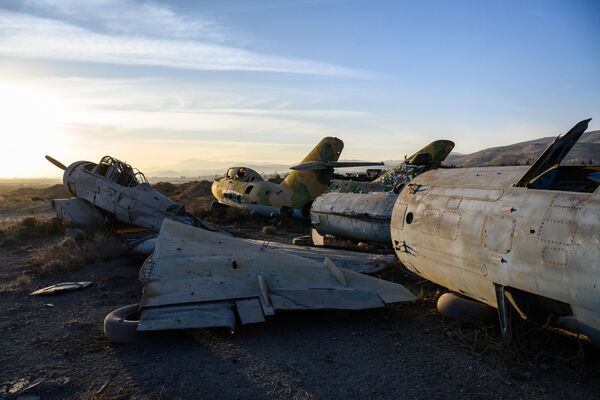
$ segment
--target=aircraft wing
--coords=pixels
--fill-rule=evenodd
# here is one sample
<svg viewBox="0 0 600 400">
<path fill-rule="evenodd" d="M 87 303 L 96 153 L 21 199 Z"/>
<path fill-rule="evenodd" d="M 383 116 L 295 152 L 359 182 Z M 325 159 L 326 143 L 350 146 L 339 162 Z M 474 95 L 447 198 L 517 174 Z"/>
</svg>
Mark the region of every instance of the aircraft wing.
<svg viewBox="0 0 600 400">
<path fill-rule="evenodd" d="M 138 330 L 145 331 L 217 327 L 235 328 L 236 314 L 243 324 L 265 322 L 265 317 L 284 310 L 314 310 L 333 309 L 356 310 L 382 307 L 386 304 L 415 300 L 415 296 L 401 285 L 346 270 L 338 267 L 328 258 L 323 262 L 287 253 L 259 244 L 188 226 L 165 218 L 163 223 L 150 266 L 146 266 L 145 286 L 140 305 L 141 311 Z"/>
<path fill-rule="evenodd" d="M 358 162 L 350 161 L 311 161 L 307 162 L 304 162 L 294 166 L 289 169 L 302 171 L 303 170 L 319 170 L 333 168 L 358 167 L 365 166 L 381 166 L 385 164 L 382 162 L 364 162 L 356 161 Z"/>
</svg>

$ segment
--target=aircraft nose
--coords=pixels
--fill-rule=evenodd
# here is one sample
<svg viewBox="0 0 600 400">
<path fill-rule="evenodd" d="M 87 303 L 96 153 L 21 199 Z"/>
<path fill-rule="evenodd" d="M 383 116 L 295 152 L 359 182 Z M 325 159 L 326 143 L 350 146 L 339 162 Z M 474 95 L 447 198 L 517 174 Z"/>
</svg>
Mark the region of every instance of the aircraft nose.
<svg viewBox="0 0 600 400">
<path fill-rule="evenodd" d="M 220 183 L 219 180 L 214 180 L 212 184 L 211 185 L 211 191 L 214 197 L 218 199 L 220 199 L 221 193 L 222 191 L 220 187 Z"/>
</svg>

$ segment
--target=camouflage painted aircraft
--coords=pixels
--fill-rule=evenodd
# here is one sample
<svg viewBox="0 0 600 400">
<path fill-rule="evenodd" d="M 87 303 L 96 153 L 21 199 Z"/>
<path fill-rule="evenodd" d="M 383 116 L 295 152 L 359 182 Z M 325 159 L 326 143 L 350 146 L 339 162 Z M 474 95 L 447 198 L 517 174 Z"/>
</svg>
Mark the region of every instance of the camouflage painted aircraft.
<svg viewBox="0 0 600 400">
<path fill-rule="evenodd" d="M 325 137 L 317 145 L 298 165 L 291 167 L 293 171 L 279 184 L 265 181 L 259 173 L 247 167 L 235 167 L 229 168 L 225 176 L 214 181 L 211 187 L 211 191 L 220 204 L 249 210 L 265 216 L 290 215 L 297 218 L 308 217 L 312 201 L 326 190 L 333 175 L 334 168 L 379 165 L 384 163 L 364 162 L 347 162 L 337 161 L 342 151 L 344 145 L 342 140 L 334 137 Z"/>
<path fill-rule="evenodd" d="M 332 180 L 328 190 L 332 192 L 355 193 L 384 192 L 392 191 L 399 192 L 408 182 L 421 173 L 439 167 L 453 149 L 455 145 L 452 141 L 446 140 L 438 140 L 429 144 L 411 156 L 405 159 L 405 161 L 387 171 L 371 182 L 364 182 L 348 180 L 340 180 L 336 179 Z"/>
</svg>

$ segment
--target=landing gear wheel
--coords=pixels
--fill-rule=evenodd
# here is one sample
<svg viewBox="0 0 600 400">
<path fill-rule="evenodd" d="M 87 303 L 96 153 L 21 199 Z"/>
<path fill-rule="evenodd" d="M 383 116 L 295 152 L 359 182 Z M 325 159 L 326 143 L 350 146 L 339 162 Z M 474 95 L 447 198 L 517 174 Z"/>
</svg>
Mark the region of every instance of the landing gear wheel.
<svg viewBox="0 0 600 400">
<path fill-rule="evenodd" d="M 105 317 L 104 322 L 104 334 L 109 341 L 122 344 L 127 343 L 133 343 L 137 341 L 138 337 L 137 329 L 139 322 L 139 304 L 133 304 L 114 310 Z"/>
</svg>

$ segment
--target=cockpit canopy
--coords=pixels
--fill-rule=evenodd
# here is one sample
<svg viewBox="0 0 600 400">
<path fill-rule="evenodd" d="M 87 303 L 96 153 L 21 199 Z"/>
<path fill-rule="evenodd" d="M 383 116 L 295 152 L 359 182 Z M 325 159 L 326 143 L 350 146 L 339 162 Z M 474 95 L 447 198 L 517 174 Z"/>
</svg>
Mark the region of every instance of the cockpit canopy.
<svg viewBox="0 0 600 400">
<path fill-rule="evenodd" d="M 132 187 L 142 183 L 148 183 L 146 176 L 138 170 L 132 167 L 128 164 L 110 156 L 104 156 L 97 165 L 92 164 L 90 165 L 96 168 L 92 172 L 99 176 L 103 176 L 122 186 Z"/>
<path fill-rule="evenodd" d="M 245 167 L 233 167 L 228 169 L 226 174 L 226 178 L 231 179 L 247 182 L 262 181 L 264 180 L 260 174 L 253 170 L 249 168 Z"/>
</svg>

